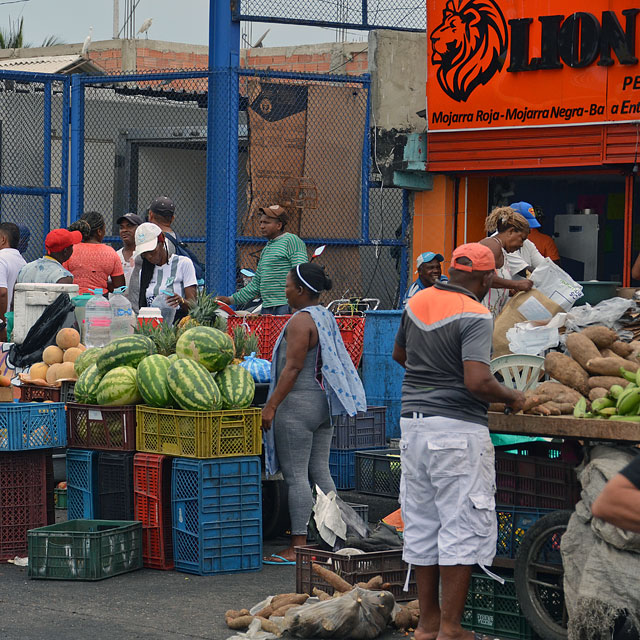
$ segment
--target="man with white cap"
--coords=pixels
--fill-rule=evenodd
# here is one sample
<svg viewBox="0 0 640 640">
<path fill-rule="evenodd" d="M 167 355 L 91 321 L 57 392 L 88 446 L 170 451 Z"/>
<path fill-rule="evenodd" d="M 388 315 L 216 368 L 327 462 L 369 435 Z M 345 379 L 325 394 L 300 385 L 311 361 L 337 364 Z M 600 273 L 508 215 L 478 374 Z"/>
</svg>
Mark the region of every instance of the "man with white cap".
<svg viewBox="0 0 640 640">
<path fill-rule="evenodd" d="M 439 281 L 447 281 L 446 277 L 442 275 L 441 263 L 443 262 L 444 258 L 442 254 L 427 251 L 419 255 L 416 261 L 416 267 L 418 276 L 407 290 L 403 299 L 401 308 L 405 307 L 409 299 L 418 292 L 432 286 Z"/>
<path fill-rule="evenodd" d="M 150 306 L 159 294 L 169 292 L 168 301 L 172 306 L 178 307 L 182 314 L 178 313 L 176 317 L 187 314 L 189 307 L 189 301 L 195 300 L 197 291 L 197 280 L 194 266 L 189 258 L 176 254 L 171 255 L 163 232 L 157 224 L 147 222 L 139 225 L 135 232 L 135 246 L 134 257 L 140 256 L 142 260 L 142 266 L 139 272 L 139 287 L 132 288 L 137 292 L 137 300 L 131 300 L 133 306 L 138 309 L 144 306 Z"/>
</svg>

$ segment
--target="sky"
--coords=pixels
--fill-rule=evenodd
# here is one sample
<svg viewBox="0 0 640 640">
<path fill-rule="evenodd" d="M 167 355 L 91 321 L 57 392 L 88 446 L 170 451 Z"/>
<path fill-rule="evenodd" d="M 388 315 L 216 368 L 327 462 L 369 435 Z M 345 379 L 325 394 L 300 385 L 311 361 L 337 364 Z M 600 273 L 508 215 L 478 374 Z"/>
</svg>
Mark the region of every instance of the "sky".
<svg viewBox="0 0 640 640">
<path fill-rule="evenodd" d="M 113 0 L 29 0 L 23 3 L 12 0 L 0 0 L 0 27 L 6 29 L 10 21 L 24 17 L 24 38 L 34 46 L 40 46 L 46 37 L 56 35 L 68 44 L 82 43 L 89 32 L 89 27 L 93 26 L 92 40 L 96 41 L 111 39 L 113 31 Z M 209 0 L 140 0 L 136 12 L 136 30 L 146 18 L 153 17 L 153 23 L 148 33 L 149 37 L 158 40 L 204 45 L 208 44 L 208 22 Z M 336 42 L 335 30 L 321 28 L 253 23 L 244 27 L 252 44 L 268 29 L 272 29 L 263 42 L 265 47 L 328 42 Z M 364 33 L 353 32 L 348 35 L 348 40 L 365 41 Z M 120 26 L 122 26 L 125 1 L 120 0 Z"/>
</svg>

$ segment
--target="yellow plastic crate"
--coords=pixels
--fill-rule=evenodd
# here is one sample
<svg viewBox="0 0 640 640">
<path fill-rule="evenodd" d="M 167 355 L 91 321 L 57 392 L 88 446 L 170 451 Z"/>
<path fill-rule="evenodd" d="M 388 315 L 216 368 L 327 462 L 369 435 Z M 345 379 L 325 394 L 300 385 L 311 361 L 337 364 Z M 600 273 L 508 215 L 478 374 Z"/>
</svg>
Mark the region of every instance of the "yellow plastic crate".
<svg viewBox="0 0 640 640">
<path fill-rule="evenodd" d="M 203 412 L 156 408 L 138 404 L 136 439 L 138 451 L 202 459 L 241 456 L 260 455 L 262 448 L 261 425 L 261 409 L 253 408 Z"/>
</svg>

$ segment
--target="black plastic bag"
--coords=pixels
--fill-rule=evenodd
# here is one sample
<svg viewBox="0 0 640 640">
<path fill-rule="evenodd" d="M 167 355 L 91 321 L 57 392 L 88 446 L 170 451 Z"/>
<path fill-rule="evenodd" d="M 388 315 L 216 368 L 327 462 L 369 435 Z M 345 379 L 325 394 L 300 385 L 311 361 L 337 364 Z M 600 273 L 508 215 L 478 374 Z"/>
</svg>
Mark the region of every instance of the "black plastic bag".
<svg viewBox="0 0 640 640">
<path fill-rule="evenodd" d="M 41 316 L 31 328 L 22 344 L 14 344 L 9 351 L 8 362 L 16 368 L 25 368 L 37 362 L 41 362 L 44 349 L 55 342 L 56 335 L 61 328 L 74 325 L 74 307 L 67 293 L 61 293 L 54 302 L 45 309 Z"/>
</svg>

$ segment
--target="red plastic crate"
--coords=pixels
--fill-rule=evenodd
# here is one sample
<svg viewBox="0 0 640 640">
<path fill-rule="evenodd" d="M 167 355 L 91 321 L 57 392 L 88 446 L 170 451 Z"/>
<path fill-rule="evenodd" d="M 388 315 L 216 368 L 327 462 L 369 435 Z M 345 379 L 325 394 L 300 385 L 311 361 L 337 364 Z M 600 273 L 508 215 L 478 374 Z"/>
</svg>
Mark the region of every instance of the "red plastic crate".
<svg viewBox="0 0 640 640">
<path fill-rule="evenodd" d="M 47 465 L 45 452 L 34 451 L 32 452 L 13 452 L 0 455 L 0 560 L 5 560 L 19 556 L 24 557 L 27 553 L 27 533 L 29 529 L 45 526 L 48 522 L 47 503 Z"/>
<path fill-rule="evenodd" d="M 137 453 L 134 457 L 133 467 L 134 497 L 134 520 L 142 521 L 143 563 L 146 568 L 169 570 L 174 568 L 172 533 L 171 504 L 171 480 L 172 458 L 164 455 Z"/>
<path fill-rule="evenodd" d="M 20 386 L 20 402 L 41 402 L 45 401 L 60 402 L 60 387 L 43 386 L 32 384 L 22 383 Z"/>
<path fill-rule="evenodd" d="M 552 443 L 542 442 L 534 442 L 523 445 L 509 446 L 510 453 L 498 447 L 496 451 L 496 503 L 502 505 L 510 505 L 540 509 L 572 509 L 579 499 L 581 488 L 574 469 L 580 460 L 572 448 Z"/>
<path fill-rule="evenodd" d="M 68 403 L 67 407 L 68 447 L 75 448 L 126 451 L 136 451 L 136 406 L 105 406 Z"/>
<path fill-rule="evenodd" d="M 282 330 L 286 323 L 290 319 L 291 315 L 274 316 L 268 315 L 252 316 L 238 317 L 230 316 L 227 320 L 227 330 L 229 335 L 233 335 L 233 329 L 238 326 L 244 326 L 250 333 L 255 334 L 258 338 L 260 357 L 271 360 L 273 349 Z M 336 320 L 345 346 L 355 366 L 358 367 L 363 350 L 365 318 L 360 316 L 337 316 Z"/>
</svg>

